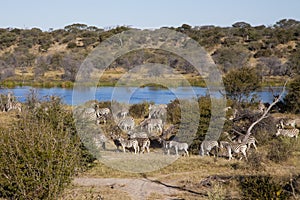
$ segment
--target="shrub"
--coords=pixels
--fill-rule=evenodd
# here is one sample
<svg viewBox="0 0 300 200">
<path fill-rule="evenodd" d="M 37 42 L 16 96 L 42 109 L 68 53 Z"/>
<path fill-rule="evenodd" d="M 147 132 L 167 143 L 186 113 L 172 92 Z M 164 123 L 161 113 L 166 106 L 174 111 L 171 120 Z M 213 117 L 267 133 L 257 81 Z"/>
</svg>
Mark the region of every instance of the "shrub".
<svg viewBox="0 0 300 200">
<path fill-rule="evenodd" d="M 264 158 L 262 154 L 257 152 L 256 150 L 255 152 L 251 152 L 248 156 L 248 158 L 247 167 L 252 170 L 259 171 L 260 171 L 264 170 L 264 166 L 262 164 Z"/>
<path fill-rule="evenodd" d="M 279 199 L 283 200 L 284 199 L 288 199 L 289 195 L 286 191 L 285 192 L 280 184 L 281 183 L 276 182 L 269 176 L 250 176 L 246 177 L 241 177 L 239 181 L 240 182 L 240 186 L 243 193 L 243 199 L 261 199 L 259 200 L 268 199 Z"/>
<path fill-rule="evenodd" d="M 291 82 L 289 87 L 288 94 L 285 96 L 284 101 L 286 105 L 286 107 L 288 111 L 293 113 L 298 114 L 300 113 L 300 75 L 297 75 Z"/>
<path fill-rule="evenodd" d="M 143 118 L 148 115 L 149 111 L 148 112 L 149 103 L 145 102 L 142 103 L 136 104 L 135 104 L 131 106 L 129 110 L 130 116 L 134 117 L 135 118 Z"/>
<path fill-rule="evenodd" d="M 71 180 L 71 178 L 81 166 L 83 160 L 89 160 L 89 154 L 84 152 L 80 141 L 76 134 L 76 130 L 73 121 L 71 113 L 64 110 L 58 98 L 50 98 L 50 100 L 44 103 L 45 105 L 40 107 L 34 112 L 24 110 L 17 122 L 7 128 L 0 128 L 0 197 L 12 199 L 56 199 L 61 192 Z"/>
<path fill-rule="evenodd" d="M 208 199 L 211 200 L 221 200 L 225 199 L 226 194 L 226 190 L 224 189 L 220 183 L 214 183 L 212 188 L 211 191 L 208 192 Z"/>
<path fill-rule="evenodd" d="M 77 47 L 76 43 L 74 42 L 69 42 L 67 46 L 67 48 L 71 48 L 70 49 Z"/>
<path fill-rule="evenodd" d="M 272 141 L 270 145 L 269 151 L 267 155 L 267 158 L 277 163 L 279 163 L 285 161 L 290 157 L 291 153 L 292 152 L 294 151 L 297 145 L 294 144 L 297 142 L 294 138 L 279 137 L 278 139 Z"/>
</svg>

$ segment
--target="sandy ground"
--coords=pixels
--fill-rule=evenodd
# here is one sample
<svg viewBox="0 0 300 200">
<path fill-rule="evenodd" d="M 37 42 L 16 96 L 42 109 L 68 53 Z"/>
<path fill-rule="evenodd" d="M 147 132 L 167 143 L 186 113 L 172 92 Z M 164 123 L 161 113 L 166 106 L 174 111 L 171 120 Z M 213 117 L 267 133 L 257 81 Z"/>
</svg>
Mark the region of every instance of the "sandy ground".
<svg viewBox="0 0 300 200">
<path fill-rule="evenodd" d="M 133 200 L 136 200 L 147 199 L 151 194 L 156 193 L 154 194 L 159 194 L 165 197 L 164 199 L 167 200 L 174 199 L 174 197 L 179 191 L 167 185 L 148 179 L 136 179 L 114 178 L 75 178 L 73 182 L 73 184 L 80 186 L 91 187 L 89 186 L 98 187 L 109 187 L 113 189 L 116 189 L 116 191 L 121 190 L 127 193 Z"/>
</svg>

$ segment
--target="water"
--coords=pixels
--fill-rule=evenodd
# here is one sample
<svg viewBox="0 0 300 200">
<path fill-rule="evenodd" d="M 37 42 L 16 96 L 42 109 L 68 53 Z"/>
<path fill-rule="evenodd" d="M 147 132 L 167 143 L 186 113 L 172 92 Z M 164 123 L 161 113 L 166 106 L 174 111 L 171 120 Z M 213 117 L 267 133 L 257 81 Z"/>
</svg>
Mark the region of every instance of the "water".
<svg viewBox="0 0 300 200">
<path fill-rule="evenodd" d="M 153 102 L 157 104 L 166 104 L 173 100 L 177 98 L 181 99 L 185 99 L 196 98 L 200 96 L 205 96 L 208 92 L 206 88 L 200 87 L 182 87 L 167 89 L 156 88 L 150 87 L 139 88 L 129 87 L 101 87 L 97 88 L 93 88 L 87 89 L 80 91 L 76 91 L 77 98 L 85 101 L 90 100 L 95 98 L 99 101 L 109 101 L 113 100 L 121 102 L 127 102 L 131 104 L 139 103 L 144 101 Z M 73 89 L 57 88 L 36 88 L 38 94 L 41 99 L 46 96 L 54 95 L 58 96 L 62 98 L 64 103 L 71 105 L 72 103 Z M 9 91 L 12 91 L 19 101 L 24 102 L 32 87 L 17 87 L 12 89 L 1 89 L 0 93 L 5 94 Z M 256 92 L 258 98 L 265 102 L 271 103 L 273 100 L 273 94 L 269 90 L 269 88 L 262 88 L 261 91 Z M 283 88 L 279 87 L 274 87 L 273 89 L 275 94 L 279 94 Z M 221 94 L 217 92 L 213 93 L 214 96 L 220 96 Z M 74 104 L 77 104 L 75 100 Z"/>
</svg>

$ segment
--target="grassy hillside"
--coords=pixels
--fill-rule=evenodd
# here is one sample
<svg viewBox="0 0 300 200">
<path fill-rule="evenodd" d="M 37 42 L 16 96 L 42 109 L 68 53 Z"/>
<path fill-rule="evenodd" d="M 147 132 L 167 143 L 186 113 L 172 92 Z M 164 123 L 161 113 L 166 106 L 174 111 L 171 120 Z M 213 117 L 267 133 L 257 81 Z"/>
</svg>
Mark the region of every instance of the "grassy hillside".
<svg viewBox="0 0 300 200">
<path fill-rule="evenodd" d="M 5 28 L 0 29 L 0 80 L 2 84 L 6 86 L 25 85 L 31 85 L 47 87 L 57 86 L 64 87 L 71 87 L 76 75 L 78 68 L 87 55 L 98 45 L 103 41 L 113 35 L 130 29 L 129 27 L 121 26 L 107 30 L 83 24 L 72 24 L 63 29 L 55 30 L 43 31 L 37 28 L 27 29 Z M 253 27 L 249 24 L 245 22 L 238 22 L 229 27 L 204 26 L 196 27 L 184 24 L 180 27 L 165 27 L 186 34 L 195 40 L 209 52 L 215 62 L 223 73 L 227 73 L 232 69 L 248 66 L 256 68 L 260 76 L 262 76 L 264 82 L 270 82 L 274 84 L 279 81 L 283 77 L 299 74 L 299 67 L 300 52 L 299 48 L 300 28 L 300 22 L 291 19 L 289 20 L 284 19 L 271 26 L 257 26 Z M 194 85 L 203 85 L 203 80 L 187 62 L 175 56 L 164 52 L 147 49 L 139 52 L 132 52 L 116 60 L 112 63 L 100 85 L 113 85 L 121 76 L 120 71 L 126 71 L 134 66 L 147 63 L 157 63 L 166 64 L 172 67 L 177 72 L 182 74 Z"/>
</svg>

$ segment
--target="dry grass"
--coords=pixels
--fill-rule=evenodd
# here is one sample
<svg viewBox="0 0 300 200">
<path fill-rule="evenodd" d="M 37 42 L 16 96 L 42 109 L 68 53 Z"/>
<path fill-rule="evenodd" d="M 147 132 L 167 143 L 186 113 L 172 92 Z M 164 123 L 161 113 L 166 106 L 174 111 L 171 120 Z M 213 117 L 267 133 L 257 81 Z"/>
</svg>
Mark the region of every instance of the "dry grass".
<svg viewBox="0 0 300 200">
<path fill-rule="evenodd" d="M 130 196 L 124 192 L 120 190 L 116 191 L 113 187 L 109 186 L 102 188 L 91 186 L 92 187 L 87 187 L 71 185 L 61 196 L 58 200 L 96 200 L 101 197 L 104 199 L 114 199 L 131 200 Z"/>
<path fill-rule="evenodd" d="M 78 177 L 97 178 L 108 178 L 131 179 L 135 180 L 146 179 L 157 182 L 157 184 L 165 184 L 169 187 L 175 187 L 178 193 L 172 197 L 176 198 L 191 199 L 208 199 L 198 194 L 207 194 L 212 193 L 217 190 L 221 190 L 225 192 L 227 196 L 239 198 L 241 193 L 239 189 L 237 180 L 233 180 L 221 187 L 215 186 L 205 187 L 199 183 L 210 176 L 216 176 L 231 177 L 251 175 L 269 175 L 273 177 L 288 177 L 296 174 L 300 174 L 300 152 L 294 152 L 287 161 L 277 164 L 268 160 L 262 160 L 263 169 L 259 170 L 253 170 L 249 168 L 247 162 L 235 160 L 229 161 L 223 158 L 201 157 L 197 155 L 193 155 L 189 157 L 171 157 L 164 155 L 158 150 L 151 149 L 150 155 L 136 155 L 128 153 L 110 151 L 100 154 L 106 157 L 106 161 L 110 159 L 116 161 L 109 164 L 119 165 L 123 162 L 137 162 L 136 167 L 140 167 L 142 162 L 148 160 L 148 163 L 153 163 L 161 159 L 165 160 L 170 159 L 170 163 L 154 171 L 141 173 L 133 173 L 117 170 L 106 165 L 100 161 L 95 162 L 95 166 L 87 171 L 78 175 Z M 102 186 L 83 186 L 74 184 L 69 186 L 60 199 L 97 199 L 98 195 L 107 199 L 131 199 L 130 193 L 123 189 L 121 185 L 117 188 L 110 185 Z M 17 112 L 13 111 L 8 113 L 0 112 L 0 116 L 1 126 L 6 126 L 18 119 Z M 163 199 L 166 197 L 158 191 L 148 195 L 146 199 L 152 200 L 157 199 Z M 264 154 L 268 151 L 267 146 L 259 146 L 258 152 Z M 116 149 L 111 143 L 106 147 L 110 150 Z M 299 140 L 296 145 L 300 145 Z M 218 182 L 213 183 L 218 185 Z"/>
<path fill-rule="evenodd" d="M 18 119 L 17 115 L 19 114 L 18 111 L 14 110 L 8 113 L 6 112 L 0 112 L 0 127 L 6 127 L 6 128 L 15 121 L 19 120 Z"/>
<path fill-rule="evenodd" d="M 45 72 L 44 77 L 48 80 L 61 80 L 61 75 L 65 74 L 64 73 L 64 71 L 62 70 L 55 70 L 53 71 L 49 71 Z"/>
<path fill-rule="evenodd" d="M 130 173 L 113 169 L 98 161 L 95 167 L 80 175 L 80 177 L 103 178 L 117 178 L 124 179 L 122 178 L 139 179 L 145 179 L 150 180 L 168 187 L 175 188 L 177 191 L 176 195 L 173 195 L 174 198 L 182 198 L 187 200 L 202 199 L 206 199 L 209 197 L 203 195 L 211 194 L 212 195 L 217 193 L 215 192 L 219 190 L 227 197 L 236 198 L 240 198 L 241 191 L 238 186 L 238 182 L 233 178 L 228 184 L 222 184 L 222 182 L 215 181 L 212 186 L 206 187 L 200 184 L 200 182 L 210 176 L 231 177 L 235 177 L 251 175 L 268 175 L 278 178 L 300 173 L 300 165 L 299 152 L 297 152 L 285 162 L 280 164 L 276 164 L 270 161 L 263 161 L 264 169 L 258 171 L 250 169 L 245 161 L 241 161 L 235 160 L 229 161 L 223 158 L 201 157 L 195 155 L 188 157 L 181 157 L 174 162 L 167 166 L 151 172 L 143 173 Z M 158 191 L 157 193 L 152 193 L 146 199 L 162 199 L 167 198 Z M 135 156 L 135 155 L 127 153 L 127 156 Z M 110 191 L 106 187 L 106 191 Z"/>
</svg>

